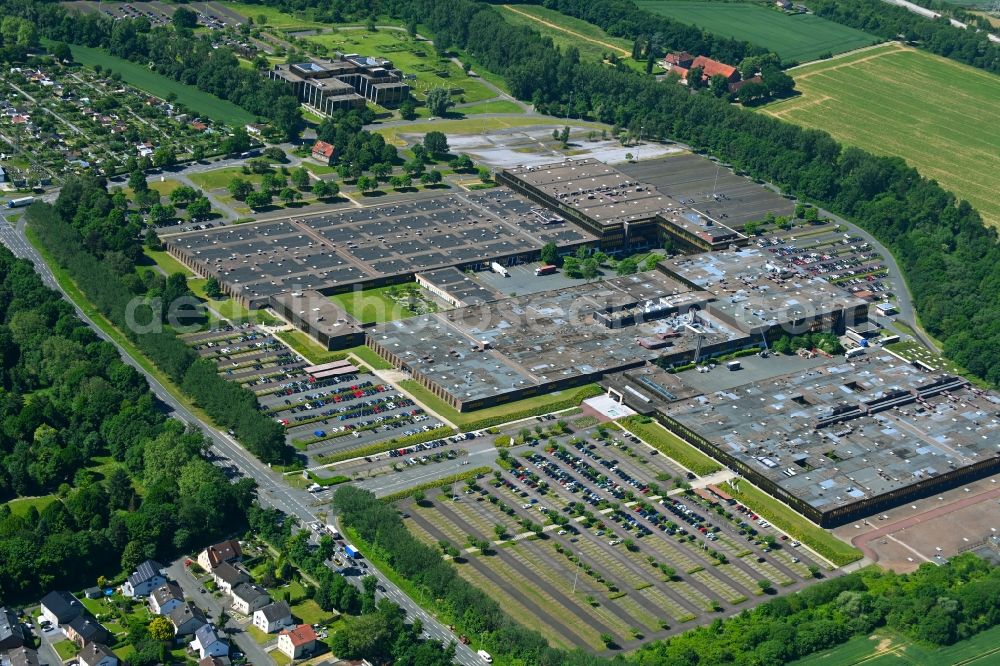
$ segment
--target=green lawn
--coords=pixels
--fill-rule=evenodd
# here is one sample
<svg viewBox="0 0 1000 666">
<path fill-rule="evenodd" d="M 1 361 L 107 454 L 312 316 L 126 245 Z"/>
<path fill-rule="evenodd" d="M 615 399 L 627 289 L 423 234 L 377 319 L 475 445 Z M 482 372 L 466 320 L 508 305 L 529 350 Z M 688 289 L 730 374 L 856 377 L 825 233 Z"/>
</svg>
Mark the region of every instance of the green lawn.
<svg viewBox="0 0 1000 666">
<path fill-rule="evenodd" d="M 381 29 L 375 32 L 353 29 L 340 29 L 330 33 L 306 37 L 306 40 L 325 47 L 330 55 L 335 51 L 376 55 L 391 59 L 394 65 L 405 73 L 414 75 L 416 79 L 408 81 L 417 96 L 421 98 L 430 89 L 437 87 L 453 88 L 453 99 L 469 102 L 486 100 L 495 96 L 494 92 L 475 78 L 468 75 L 457 65 L 448 58 L 441 58 L 432 44 L 410 37 L 405 30 Z"/>
<path fill-rule="evenodd" d="M 187 276 L 192 276 L 193 272 L 176 259 L 166 251 L 156 251 L 152 250 L 147 247 L 143 247 L 143 253 L 146 260 L 140 260 L 139 266 L 145 268 L 155 265 L 162 269 L 165 274 L 181 273 Z"/>
<path fill-rule="evenodd" d="M 247 111 L 232 103 L 200 90 L 194 86 L 184 84 L 152 71 L 146 66 L 114 56 L 101 49 L 75 45 L 71 45 L 74 60 L 88 66 L 100 64 L 104 69 L 119 73 L 124 81 L 151 94 L 162 98 L 172 92 L 176 94 L 177 100 L 199 115 L 235 126 L 240 126 L 254 122 L 255 117 Z"/>
<path fill-rule="evenodd" d="M 167 196 L 175 190 L 182 186 L 181 182 L 177 180 L 163 177 L 165 178 L 162 180 L 153 180 L 148 183 L 149 188 L 158 192 L 162 196 Z"/>
<path fill-rule="evenodd" d="M 315 600 L 308 599 L 291 606 L 292 615 L 302 623 L 307 624 L 317 624 L 326 625 L 332 622 L 336 617 L 336 613 L 327 612 L 322 610 Z"/>
<path fill-rule="evenodd" d="M 411 317 L 416 314 L 405 305 L 392 299 L 387 292 L 395 288 L 391 286 L 359 291 L 354 291 L 331 296 L 330 300 L 343 309 L 350 315 L 362 323 L 379 323 Z"/>
<path fill-rule="evenodd" d="M 376 352 L 366 345 L 363 345 L 346 350 L 357 358 L 357 359 L 370 367 L 377 370 L 387 370 L 392 368 L 391 364 L 376 353 Z"/>
<path fill-rule="evenodd" d="M 1000 173 L 1000 125 L 994 122 L 1000 115 L 1000 76 L 919 50 L 888 44 L 865 52 L 791 70 L 801 96 L 763 107 L 763 112 L 803 126 L 825 130 L 842 142 L 878 153 L 902 157 L 926 178 L 931 178 L 978 208 L 987 224 L 1000 228 L 1000 191 L 995 174 Z"/>
<path fill-rule="evenodd" d="M 595 384 L 589 384 L 582 387 L 567 389 L 469 412 L 459 412 L 420 384 L 415 380 L 404 380 L 399 382 L 399 386 L 429 408 L 464 431 L 473 430 L 563 409 L 578 405 L 585 399 L 604 392 Z"/>
<path fill-rule="evenodd" d="M 725 490 L 740 502 L 794 538 L 800 541 L 836 565 L 841 566 L 855 561 L 863 557 L 861 552 L 810 521 L 784 503 L 778 501 L 754 486 L 744 479 L 738 481 L 738 490 L 730 483 L 724 484 Z"/>
<path fill-rule="evenodd" d="M 951 360 L 934 353 L 913 339 L 889 344 L 885 348 L 909 361 L 920 361 L 937 371 L 941 371 L 964 377 L 983 387 L 988 388 L 985 383 Z"/>
<path fill-rule="evenodd" d="M 706 475 L 721 470 L 722 466 L 711 458 L 664 428 L 658 423 L 634 416 L 621 419 L 618 424 L 684 467 L 700 476 Z"/>
<path fill-rule="evenodd" d="M 794 662 L 789 666 L 853 666 L 864 663 L 868 666 L 923 666 L 929 664 L 936 666 L 984 666 L 997 663 L 1000 650 L 1000 626 L 994 627 L 953 645 L 939 648 L 930 648 L 919 644 L 908 638 L 883 629 L 870 636 L 857 637 L 835 648 L 817 653 Z"/>
<path fill-rule="evenodd" d="M 291 348 L 307 359 L 310 363 L 318 365 L 324 363 L 342 359 L 346 356 L 344 351 L 331 352 L 301 331 L 297 330 L 279 331 L 276 336 Z"/>
<path fill-rule="evenodd" d="M 251 624 L 246 626 L 245 630 L 253 639 L 258 645 L 264 645 L 272 641 L 277 640 L 277 634 L 267 634 Z"/>
<path fill-rule="evenodd" d="M 496 100 L 494 101 L 484 102 L 456 109 L 454 111 L 462 114 L 468 116 L 479 114 L 496 113 L 523 113 L 522 108 L 517 104 L 508 100 Z"/>
<path fill-rule="evenodd" d="M 241 167 L 226 167 L 192 174 L 188 177 L 195 185 L 204 190 L 220 190 L 227 189 L 230 183 L 233 179 L 238 177 L 248 181 L 255 185 L 259 184 L 263 177 L 263 174 L 244 174 Z"/>
<path fill-rule="evenodd" d="M 11 499 L 6 504 L 11 510 L 14 515 L 23 516 L 27 514 L 31 507 L 34 507 L 41 513 L 48 505 L 57 500 L 56 495 L 47 495 L 43 496 Z"/>
<path fill-rule="evenodd" d="M 747 41 L 775 52 L 786 62 L 807 62 L 829 55 L 834 55 L 880 42 L 880 38 L 811 14 L 786 15 L 775 8 L 752 4 L 690 0 L 638 0 L 637 4 L 642 9 L 693 25 L 718 35 Z"/>
<path fill-rule="evenodd" d="M 75 656 L 79 653 L 79 647 L 70 640 L 66 639 L 53 644 L 53 647 L 61 659 L 65 661 Z"/>
<path fill-rule="evenodd" d="M 513 25 L 526 26 L 551 39 L 555 45 L 563 49 L 574 47 L 578 49 L 582 62 L 600 62 L 611 53 L 615 53 L 624 60 L 630 61 L 632 44 L 630 40 L 610 36 L 600 27 L 585 21 L 539 5 L 520 4 L 516 5 L 502 5 L 498 8 L 505 21 Z"/>
</svg>

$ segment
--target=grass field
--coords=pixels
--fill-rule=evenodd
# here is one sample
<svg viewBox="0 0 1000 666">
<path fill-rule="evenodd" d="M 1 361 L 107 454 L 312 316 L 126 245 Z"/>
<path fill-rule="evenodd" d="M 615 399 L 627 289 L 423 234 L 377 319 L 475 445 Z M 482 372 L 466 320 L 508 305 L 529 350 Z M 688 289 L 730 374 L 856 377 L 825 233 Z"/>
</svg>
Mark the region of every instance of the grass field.
<svg viewBox="0 0 1000 666">
<path fill-rule="evenodd" d="M 1000 228 L 1000 189 L 996 175 L 1000 172 L 1000 128 L 995 121 L 1000 115 L 1000 76 L 897 44 L 890 44 L 846 57 L 791 70 L 801 96 L 764 107 L 763 112 L 797 124 L 829 131 L 836 139 L 877 153 L 901 156 L 924 176 L 933 179 L 978 209 L 987 224 Z"/>
<path fill-rule="evenodd" d="M 247 18 L 251 18 L 258 24 L 258 17 L 263 16 L 267 20 L 263 27 L 273 27 L 282 30 L 301 28 L 325 27 L 325 24 L 320 23 L 286 13 L 274 8 L 261 4 L 250 4 L 227 1 L 221 1 L 217 3 Z"/>
<path fill-rule="evenodd" d="M 334 303 L 363 324 L 370 323 L 378 323 L 412 317 L 415 313 L 407 307 L 393 300 L 385 293 L 393 287 L 381 287 L 358 292 L 354 291 L 329 297 Z"/>
<path fill-rule="evenodd" d="M 828 55 L 834 55 L 883 41 L 877 37 L 810 14 L 788 15 L 772 8 L 766 8 L 759 5 L 691 0 L 638 0 L 637 4 L 642 9 L 693 25 L 718 35 L 747 41 L 775 52 L 786 62 L 807 62 Z"/>
<path fill-rule="evenodd" d="M 139 263 L 140 267 L 147 268 L 152 265 L 156 265 L 166 274 L 181 273 L 186 276 L 193 276 L 192 271 L 182 264 L 166 251 L 154 251 L 144 246 L 143 253 L 146 259 Z"/>
<path fill-rule="evenodd" d="M 422 94 L 435 87 L 442 87 L 462 90 L 453 95 L 456 99 L 460 98 L 466 102 L 482 101 L 495 97 L 495 93 L 475 78 L 467 75 L 459 66 L 447 59 L 441 59 L 432 44 L 412 38 L 403 30 L 382 28 L 375 32 L 362 29 L 339 29 L 329 33 L 306 37 L 307 41 L 325 46 L 331 52 L 336 51 L 383 56 L 392 60 L 393 64 L 407 74 L 414 74 L 416 79 L 409 82 L 416 92 Z"/>
<path fill-rule="evenodd" d="M 687 469 L 701 476 L 713 473 L 722 469 L 721 465 L 711 458 L 684 441 L 655 422 L 645 422 L 637 417 L 626 417 L 618 422 L 620 426 L 635 435 Z"/>
<path fill-rule="evenodd" d="M 864 663 L 868 666 L 923 666 L 929 664 L 936 666 L 984 666 L 1000 662 L 1000 627 L 994 627 L 968 639 L 944 648 L 929 648 L 916 643 L 907 637 L 881 630 L 873 636 L 858 637 L 833 649 L 818 653 L 794 662 L 790 666 L 853 666 Z"/>
<path fill-rule="evenodd" d="M 56 500 L 55 495 L 46 495 L 44 496 L 12 499 L 6 503 L 14 515 L 22 516 L 27 514 L 31 507 L 35 507 L 40 513 L 50 504 Z"/>
<path fill-rule="evenodd" d="M 234 178 L 238 177 L 255 185 L 259 184 L 263 177 L 263 174 L 244 174 L 241 167 L 222 167 L 224 168 L 215 169 L 192 174 L 189 175 L 190 180 L 197 186 L 202 189 L 207 190 L 226 189 Z"/>
<path fill-rule="evenodd" d="M 508 100 L 498 100 L 478 103 L 451 110 L 467 116 L 478 114 L 493 113 L 523 113 L 522 108 L 517 104 Z"/>
<path fill-rule="evenodd" d="M 630 60 L 632 44 L 629 40 L 609 36 L 598 26 L 545 7 L 534 5 L 502 5 L 500 9 L 505 21 L 513 25 L 521 25 L 529 27 L 546 37 L 551 38 L 554 44 L 562 49 L 573 46 L 579 50 L 582 61 L 599 62 L 607 55 L 614 52 L 620 57 Z"/>
<path fill-rule="evenodd" d="M 729 494 L 780 529 L 840 567 L 863 557 L 861 552 L 819 527 L 785 504 L 774 499 L 745 480 L 740 480 L 736 489 L 730 483 L 724 484 L 724 488 Z"/>
<path fill-rule="evenodd" d="M 237 105 L 200 90 L 193 86 L 181 83 L 152 71 L 146 66 L 113 56 L 101 49 L 74 45 L 70 48 L 76 61 L 88 66 L 99 64 L 104 68 L 121 74 L 124 81 L 153 95 L 164 97 L 171 92 L 175 93 L 178 101 L 199 115 L 232 125 L 242 126 L 255 120 L 254 116 Z"/>
</svg>

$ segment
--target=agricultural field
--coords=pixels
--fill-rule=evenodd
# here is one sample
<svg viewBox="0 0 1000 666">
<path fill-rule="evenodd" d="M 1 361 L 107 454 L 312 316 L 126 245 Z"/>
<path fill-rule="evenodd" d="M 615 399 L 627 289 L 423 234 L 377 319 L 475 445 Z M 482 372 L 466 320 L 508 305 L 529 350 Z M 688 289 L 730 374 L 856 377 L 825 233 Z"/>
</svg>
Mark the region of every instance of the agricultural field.
<svg viewBox="0 0 1000 666">
<path fill-rule="evenodd" d="M 140 64 L 114 56 L 101 49 L 75 45 L 70 47 L 75 61 L 87 66 L 101 65 L 105 69 L 121 74 L 123 80 L 131 85 L 157 97 L 164 98 L 170 93 L 174 93 L 177 101 L 196 114 L 220 122 L 236 126 L 241 126 L 255 121 L 255 117 L 247 111 L 237 105 L 200 90 L 195 86 L 184 84 L 157 73 Z"/>
<path fill-rule="evenodd" d="M 925 177 L 932 178 L 978 209 L 989 226 L 1000 227 L 1000 196 L 995 175 L 1000 172 L 1000 129 L 994 121 L 1000 114 L 1000 77 L 956 62 L 897 44 L 889 44 L 849 56 L 790 70 L 802 95 L 764 107 L 763 112 L 800 125 L 826 130 L 840 141 L 879 153 L 902 157 Z"/>
<path fill-rule="evenodd" d="M 611 36 L 598 26 L 542 6 L 522 4 L 524 5 L 500 5 L 499 10 L 509 24 L 526 26 L 551 39 L 556 46 L 562 49 L 573 47 L 580 51 L 581 61 L 600 62 L 613 53 L 629 64 L 644 68 L 644 63 L 637 63 L 631 59 L 632 43 L 628 40 Z"/>
<path fill-rule="evenodd" d="M 381 28 L 374 32 L 363 29 L 346 28 L 304 37 L 304 41 L 313 45 L 317 55 L 331 54 L 335 51 L 385 57 L 404 73 L 416 77 L 408 81 L 417 97 L 421 97 L 432 88 L 443 87 L 450 89 L 456 102 L 479 102 L 494 98 L 496 93 L 474 77 L 469 76 L 456 64 L 449 59 L 439 55 L 431 43 L 410 37 L 404 29 Z"/>
<path fill-rule="evenodd" d="M 820 652 L 792 663 L 791 666 L 853 666 L 863 664 L 867 666 L 922 666 L 929 663 L 938 666 L 985 666 L 996 663 L 1000 649 L 1000 627 L 994 627 L 950 646 L 927 648 L 906 637 L 883 630 L 878 631 L 874 635 L 857 637 L 833 649 Z"/>
<path fill-rule="evenodd" d="M 400 500 L 406 526 L 425 543 L 440 547 L 455 561 L 461 575 L 491 595 L 526 625 L 536 628 L 555 646 L 597 649 L 632 649 L 646 640 L 668 636 L 765 600 L 772 595 L 803 588 L 813 579 L 816 564 L 796 545 L 763 527 L 754 530 L 737 508 L 675 489 L 666 496 L 670 482 L 684 480 L 685 472 L 668 459 L 613 428 L 598 426 L 573 432 L 568 425 L 555 430 L 525 429 L 521 435 L 527 443 L 499 456 L 503 470 L 442 492 L 432 491 L 419 501 Z"/>
<path fill-rule="evenodd" d="M 743 40 L 771 50 L 779 55 L 784 62 L 806 62 L 879 43 L 881 39 L 858 30 L 809 14 L 788 15 L 772 7 L 765 8 L 759 5 L 695 0 L 638 0 L 637 4 L 642 9 L 699 27 L 717 35 Z"/>
</svg>

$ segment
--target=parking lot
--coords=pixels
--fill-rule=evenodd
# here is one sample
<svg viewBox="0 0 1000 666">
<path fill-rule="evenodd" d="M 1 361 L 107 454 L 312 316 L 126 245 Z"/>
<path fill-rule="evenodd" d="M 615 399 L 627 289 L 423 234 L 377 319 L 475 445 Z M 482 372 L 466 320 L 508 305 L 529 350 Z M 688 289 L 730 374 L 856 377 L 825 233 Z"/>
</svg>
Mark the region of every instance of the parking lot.
<svg viewBox="0 0 1000 666">
<path fill-rule="evenodd" d="M 363 368 L 351 366 L 349 371 L 334 377 L 313 378 L 307 372 L 308 363 L 278 339 L 260 328 L 249 324 L 240 326 L 226 326 L 188 336 L 184 339 L 203 358 L 215 362 L 223 376 L 255 392 L 260 408 L 286 428 L 286 442 L 305 454 L 310 467 L 325 463 L 324 458 L 369 445 L 382 440 L 405 437 L 433 430 L 442 426 L 441 422 L 427 414 L 408 396 Z M 321 478 L 337 475 L 331 471 L 317 470 L 316 474 Z"/>
<path fill-rule="evenodd" d="M 789 232 L 763 237 L 755 241 L 756 245 L 816 276 L 838 285 L 860 297 L 872 300 L 884 300 L 893 296 L 891 283 L 887 280 L 887 269 L 882 255 L 861 238 L 840 231 L 832 224 L 800 228 Z"/>
<path fill-rule="evenodd" d="M 726 502 L 704 499 L 675 485 L 693 480 L 675 465 L 614 426 L 599 426 L 558 435 L 538 427 L 527 444 L 502 453 L 499 462 L 504 469 L 473 483 L 432 493 L 420 505 L 408 499 L 399 504 L 410 530 L 428 543 L 458 548 L 461 574 L 488 592 L 527 626 L 537 627 L 554 644 L 602 650 L 614 646 L 629 649 L 647 639 L 667 636 L 750 606 L 776 593 L 799 589 L 814 577 L 810 567 L 817 565 L 791 541 Z M 485 553 L 480 549 L 484 540 L 490 544 Z"/>
<path fill-rule="evenodd" d="M 154 27 L 168 25 L 177 6 L 172 4 L 157 1 L 145 2 L 105 2 L 77 1 L 66 4 L 85 12 L 98 12 L 112 19 L 129 18 L 135 19 L 144 18 Z M 199 26 L 215 30 L 220 30 L 228 26 L 239 26 L 242 22 L 242 17 L 215 3 L 194 2 L 184 5 L 197 14 Z"/>
</svg>

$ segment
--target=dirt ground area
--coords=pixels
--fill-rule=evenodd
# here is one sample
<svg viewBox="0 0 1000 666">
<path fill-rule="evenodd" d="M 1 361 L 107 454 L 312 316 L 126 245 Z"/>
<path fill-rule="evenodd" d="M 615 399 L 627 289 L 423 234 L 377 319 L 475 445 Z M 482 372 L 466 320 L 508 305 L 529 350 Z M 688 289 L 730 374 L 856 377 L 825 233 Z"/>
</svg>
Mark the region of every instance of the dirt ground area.
<svg viewBox="0 0 1000 666">
<path fill-rule="evenodd" d="M 948 558 L 983 544 L 984 540 L 1000 533 L 1000 474 L 942 493 L 906 504 L 886 512 L 837 528 L 835 534 L 862 549 L 867 557 L 882 566 L 900 572 L 912 571 L 925 562 L 942 563 Z"/>
</svg>

